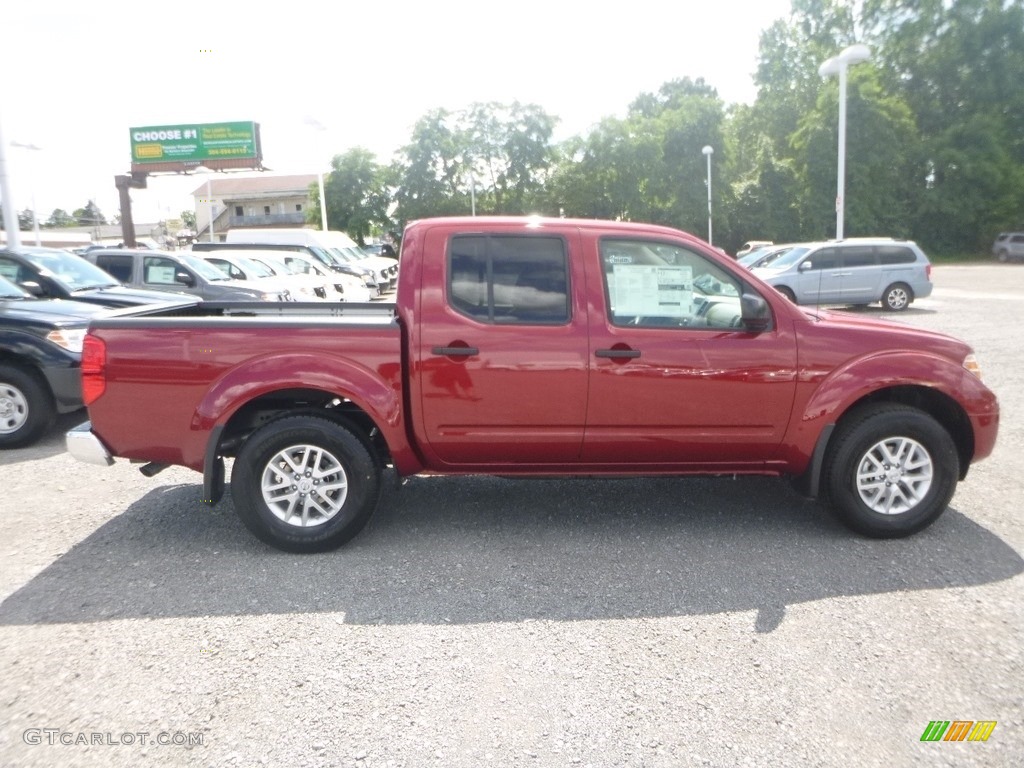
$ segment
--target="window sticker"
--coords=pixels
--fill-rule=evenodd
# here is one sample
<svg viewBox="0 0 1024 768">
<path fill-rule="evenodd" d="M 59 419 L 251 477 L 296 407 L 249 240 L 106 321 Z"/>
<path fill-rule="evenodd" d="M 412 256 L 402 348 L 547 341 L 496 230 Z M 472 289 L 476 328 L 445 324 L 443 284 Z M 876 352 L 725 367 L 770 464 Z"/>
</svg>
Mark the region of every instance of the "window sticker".
<svg viewBox="0 0 1024 768">
<path fill-rule="evenodd" d="M 681 317 L 693 315 L 693 279 L 691 266 L 667 266 L 614 264 L 612 272 L 613 280 L 611 287 L 613 292 L 612 303 L 617 314 L 627 315 Z"/>
<path fill-rule="evenodd" d="M 146 282 L 158 284 L 174 284 L 175 268 L 172 266 L 151 265 L 147 267 Z"/>
</svg>

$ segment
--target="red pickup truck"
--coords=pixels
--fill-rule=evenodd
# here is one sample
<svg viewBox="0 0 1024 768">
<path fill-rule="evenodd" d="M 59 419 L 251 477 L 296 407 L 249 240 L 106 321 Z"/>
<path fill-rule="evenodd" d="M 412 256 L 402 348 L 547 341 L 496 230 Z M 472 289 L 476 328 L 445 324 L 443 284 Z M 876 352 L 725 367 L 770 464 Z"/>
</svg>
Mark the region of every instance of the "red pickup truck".
<svg viewBox="0 0 1024 768">
<path fill-rule="evenodd" d="M 902 537 L 928 526 L 943 512 L 971 463 L 992 453 L 998 426 L 998 399 L 983 384 L 970 346 L 950 337 L 859 315 L 798 306 L 696 237 L 663 226 L 584 220 L 495 217 L 427 219 L 408 225 L 402 243 L 395 305 L 191 304 L 169 310 L 124 310 L 90 323 L 82 358 L 83 392 L 91 420 L 67 435 L 68 451 L 82 460 L 108 465 L 116 456 L 146 463 L 144 473 L 179 464 L 204 473 L 204 500 L 215 504 L 225 490 L 224 458 L 233 457 L 230 483 L 236 512 L 258 538 L 283 550 L 307 552 L 334 549 L 357 534 L 375 509 L 385 466 L 401 477 L 422 473 L 519 475 L 606 475 L 766 474 L 792 477 L 805 493 L 824 498 L 848 526 L 870 537 Z"/>
</svg>

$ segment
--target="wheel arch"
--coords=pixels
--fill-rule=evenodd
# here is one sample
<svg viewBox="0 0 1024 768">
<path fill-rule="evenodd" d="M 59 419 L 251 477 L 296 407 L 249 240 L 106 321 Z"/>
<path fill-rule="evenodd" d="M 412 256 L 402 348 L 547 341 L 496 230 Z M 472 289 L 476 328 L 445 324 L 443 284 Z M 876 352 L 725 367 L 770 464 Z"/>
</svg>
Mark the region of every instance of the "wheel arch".
<svg viewBox="0 0 1024 768">
<path fill-rule="evenodd" d="M 942 391 L 923 385 L 899 385 L 884 388 L 871 392 L 855 400 L 842 410 L 835 420 L 824 426 L 818 437 L 807 472 L 798 481 L 798 487 L 809 496 L 815 497 L 819 496 L 821 478 L 828 454 L 834 445 L 833 439 L 838 427 L 872 405 L 885 404 L 899 404 L 913 407 L 931 416 L 950 434 L 956 447 L 959 461 L 959 480 L 965 479 L 971 461 L 974 455 L 974 433 L 967 412 L 960 403 Z"/>
</svg>

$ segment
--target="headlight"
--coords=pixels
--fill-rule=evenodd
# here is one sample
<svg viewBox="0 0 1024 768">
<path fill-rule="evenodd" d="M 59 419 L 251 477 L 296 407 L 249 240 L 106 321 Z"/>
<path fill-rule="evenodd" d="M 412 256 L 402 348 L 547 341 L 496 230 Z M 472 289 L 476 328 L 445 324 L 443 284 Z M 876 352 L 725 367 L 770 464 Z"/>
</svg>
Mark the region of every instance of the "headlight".
<svg viewBox="0 0 1024 768">
<path fill-rule="evenodd" d="M 363 274 L 363 279 L 364 285 L 369 287 L 375 284 L 371 276 L 367 274 Z"/>
<path fill-rule="evenodd" d="M 967 355 L 964 359 L 962 365 L 965 369 L 974 374 L 977 378 L 982 379 L 982 374 L 979 362 L 978 362 L 976 357 L 973 353 Z"/>
<path fill-rule="evenodd" d="M 86 333 L 86 329 L 58 329 L 48 333 L 46 337 L 49 341 L 69 351 L 81 353 L 84 339 Z"/>
</svg>

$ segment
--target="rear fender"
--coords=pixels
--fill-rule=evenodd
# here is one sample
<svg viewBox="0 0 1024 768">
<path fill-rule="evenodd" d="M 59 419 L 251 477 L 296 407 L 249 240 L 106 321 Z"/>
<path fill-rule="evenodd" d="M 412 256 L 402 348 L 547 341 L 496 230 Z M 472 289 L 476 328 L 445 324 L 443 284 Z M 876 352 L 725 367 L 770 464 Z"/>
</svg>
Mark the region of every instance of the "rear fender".
<svg viewBox="0 0 1024 768">
<path fill-rule="evenodd" d="M 191 422 L 191 430 L 209 433 L 218 427 L 223 427 L 240 408 L 252 400 L 277 391 L 293 389 L 314 389 L 336 398 L 347 399 L 366 413 L 380 430 L 397 463 L 407 448 L 402 418 L 400 367 L 398 363 L 383 365 L 377 370 L 372 370 L 350 359 L 306 354 L 286 354 L 246 361 L 215 380 L 194 411 Z"/>
</svg>

